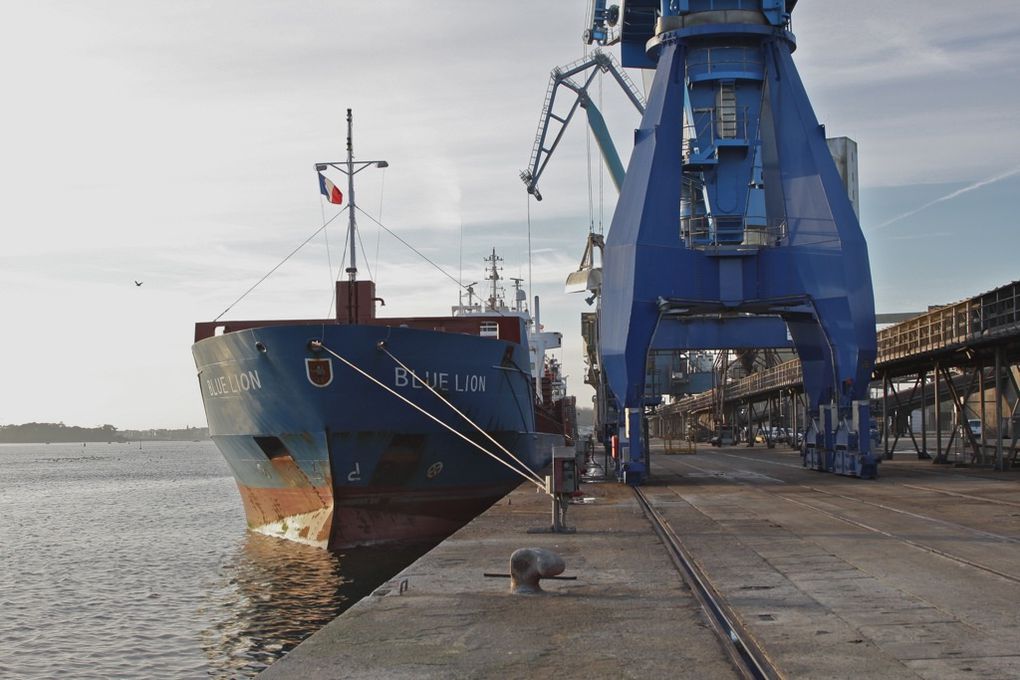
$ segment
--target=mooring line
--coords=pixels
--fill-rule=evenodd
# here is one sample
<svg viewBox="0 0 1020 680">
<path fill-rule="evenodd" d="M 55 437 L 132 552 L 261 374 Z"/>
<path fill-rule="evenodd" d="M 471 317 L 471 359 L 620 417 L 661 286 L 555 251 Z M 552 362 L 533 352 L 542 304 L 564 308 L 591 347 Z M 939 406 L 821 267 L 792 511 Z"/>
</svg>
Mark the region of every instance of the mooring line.
<svg viewBox="0 0 1020 680">
<path fill-rule="evenodd" d="M 336 358 L 344 364 L 370 381 L 407 404 L 435 422 L 492 458 L 529 482 L 536 485 L 540 490 L 547 493 L 544 483 L 540 483 L 520 471 L 509 463 L 446 423 L 380 381 L 331 349 L 319 341 L 312 341 L 313 348 L 317 346 Z"/>
<path fill-rule="evenodd" d="M 424 385 L 427 389 L 444 403 L 452 410 L 484 436 L 508 456 L 528 471 L 534 480 L 544 485 L 544 481 L 537 474 L 530 470 L 526 464 L 501 444 L 480 426 L 473 421 L 440 393 L 426 381 L 422 381 L 415 373 L 414 371 L 398 359 L 380 341 L 380 349 L 396 363 L 411 375 L 415 380 Z"/>
</svg>

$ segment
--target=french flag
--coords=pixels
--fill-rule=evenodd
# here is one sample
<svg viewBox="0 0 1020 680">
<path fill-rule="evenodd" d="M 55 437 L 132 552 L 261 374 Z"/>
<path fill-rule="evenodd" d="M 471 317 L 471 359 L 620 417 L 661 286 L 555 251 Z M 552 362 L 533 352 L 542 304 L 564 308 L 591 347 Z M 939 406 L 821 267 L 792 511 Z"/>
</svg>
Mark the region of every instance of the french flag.
<svg viewBox="0 0 1020 680">
<path fill-rule="evenodd" d="M 339 188 L 321 172 L 318 173 L 319 178 L 320 192 L 331 203 L 339 205 L 343 203 L 343 196 Z"/>
</svg>

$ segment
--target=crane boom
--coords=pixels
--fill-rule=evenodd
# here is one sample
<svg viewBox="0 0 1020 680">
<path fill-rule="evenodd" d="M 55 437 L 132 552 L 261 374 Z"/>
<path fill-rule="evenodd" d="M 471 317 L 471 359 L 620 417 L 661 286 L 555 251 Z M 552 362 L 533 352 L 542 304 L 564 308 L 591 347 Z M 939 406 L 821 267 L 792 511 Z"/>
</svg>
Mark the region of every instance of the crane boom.
<svg viewBox="0 0 1020 680">
<path fill-rule="evenodd" d="M 528 169 L 519 173 L 529 193 L 542 200 L 537 184 L 569 123 L 579 107 L 585 109 L 589 125 L 617 190 L 621 187 L 624 175 L 624 169 L 602 114 L 587 91 L 599 73 L 610 73 L 639 114 L 644 114 L 645 100 L 634 83 L 623 71 L 611 54 L 596 50 L 587 57 L 566 66 L 553 69 L 543 107 Z M 556 115 L 554 108 L 560 86 L 574 92 L 575 97 L 565 115 Z"/>
</svg>

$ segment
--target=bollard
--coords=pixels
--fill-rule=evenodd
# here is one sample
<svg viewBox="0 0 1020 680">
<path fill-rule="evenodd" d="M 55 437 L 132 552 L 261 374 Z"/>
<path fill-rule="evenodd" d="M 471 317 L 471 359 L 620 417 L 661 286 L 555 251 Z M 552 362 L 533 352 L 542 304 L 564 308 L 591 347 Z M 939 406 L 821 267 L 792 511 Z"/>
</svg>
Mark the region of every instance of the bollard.
<svg viewBox="0 0 1020 680">
<path fill-rule="evenodd" d="M 517 549 L 510 557 L 511 589 L 511 594 L 535 594 L 543 592 L 539 584 L 540 579 L 556 576 L 562 573 L 565 568 L 565 561 L 558 555 L 548 550 L 539 548 Z"/>
</svg>

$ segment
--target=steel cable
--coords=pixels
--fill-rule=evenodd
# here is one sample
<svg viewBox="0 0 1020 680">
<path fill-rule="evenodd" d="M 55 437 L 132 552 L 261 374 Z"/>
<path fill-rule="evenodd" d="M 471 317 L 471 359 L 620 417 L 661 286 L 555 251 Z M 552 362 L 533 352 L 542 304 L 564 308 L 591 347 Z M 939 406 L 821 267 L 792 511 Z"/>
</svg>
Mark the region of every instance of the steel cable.
<svg viewBox="0 0 1020 680">
<path fill-rule="evenodd" d="M 326 222 L 314 232 L 285 257 L 275 266 L 240 296 L 218 315 L 212 321 L 217 321 L 233 307 L 277 270 L 295 254 L 328 226 L 333 221 L 345 212 L 349 208 L 345 207 L 333 217 Z"/>
<path fill-rule="evenodd" d="M 381 388 L 399 399 L 463 440 L 470 444 L 537 487 L 543 492 L 548 493 L 544 484 L 526 475 L 509 463 L 446 423 L 380 381 L 319 341 L 318 345 L 325 351 L 353 370 Z"/>
<path fill-rule="evenodd" d="M 423 381 L 416 375 L 414 371 L 398 359 L 386 348 L 382 346 L 382 351 L 401 367 L 422 384 L 433 394 L 468 423 L 495 445 L 508 456 L 520 465 L 538 482 L 544 484 L 543 480 L 535 473 L 528 468 L 526 464 L 502 445 L 480 426 L 473 421 L 455 406 L 432 386 L 427 381 Z"/>
</svg>

